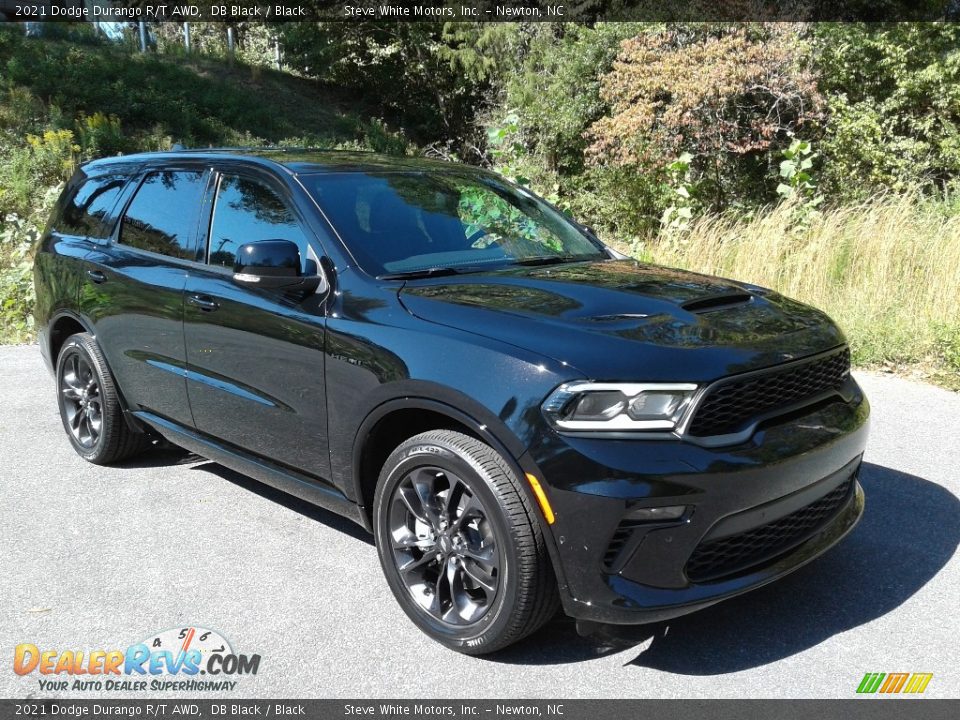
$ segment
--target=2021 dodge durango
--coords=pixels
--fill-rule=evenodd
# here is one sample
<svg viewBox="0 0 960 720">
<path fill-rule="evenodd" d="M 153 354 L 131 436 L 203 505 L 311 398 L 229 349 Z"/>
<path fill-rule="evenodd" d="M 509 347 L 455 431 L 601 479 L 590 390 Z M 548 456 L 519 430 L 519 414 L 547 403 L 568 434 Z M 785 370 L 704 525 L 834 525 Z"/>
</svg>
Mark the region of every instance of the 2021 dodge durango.
<svg viewBox="0 0 960 720">
<path fill-rule="evenodd" d="M 158 437 L 354 520 L 374 534 L 384 575 L 402 609 L 429 637 L 464 653 L 495 652 L 536 630 L 561 608 L 584 625 L 646 623 L 686 614 L 779 578 L 820 555 L 850 532 L 864 510 L 858 473 L 867 435 L 869 405 L 849 371 L 850 354 L 840 329 L 820 311 L 755 286 L 626 260 L 530 191 L 483 170 L 421 159 L 334 152 L 210 150 L 124 156 L 87 163 L 69 181 L 37 250 L 35 274 L 40 349 L 55 378 L 62 423 L 75 450 L 89 462 L 105 464 L 127 459 Z"/>
</svg>

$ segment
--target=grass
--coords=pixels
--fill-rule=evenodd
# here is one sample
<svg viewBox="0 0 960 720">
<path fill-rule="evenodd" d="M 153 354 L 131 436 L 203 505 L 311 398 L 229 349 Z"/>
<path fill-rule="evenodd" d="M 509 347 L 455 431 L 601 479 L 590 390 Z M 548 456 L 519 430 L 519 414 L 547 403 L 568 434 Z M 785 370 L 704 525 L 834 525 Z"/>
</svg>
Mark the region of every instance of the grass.
<svg viewBox="0 0 960 720">
<path fill-rule="evenodd" d="M 140 54 L 126 47 L 93 41 L 82 42 L 52 39 L 25 38 L 20 26 L 0 29 L 0 105 L 18 105 L 6 112 L 0 126 L 31 119 L 56 126 L 73 127 L 75 117 L 99 112 L 119 118 L 124 132 L 139 149 L 154 149 L 175 142 L 198 146 L 275 143 L 367 147 L 371 140 L 383 142 L 382 128 L 370 119 L 379 115 L 378 109 L 362 98 L 346 97 L 336 89 L 269 68 L 199 56 Z"/>
<path fill-rule="evenodd" d="M 748 219 L 725 216 L 706 217 L 695 221 L 687 230 L 637 247 L 634 254 L 653 262 L 741 280 L 773 288 L 786 295 L 824 309 L 842 326 L 851 344 L 855 364 L 914 375 L 960 391 L 960 215 L 948 211 L 946 205 L 909 194 L 895 197 L 881 197 L 865 204 L 822 211 L 797 226 L 798 207 L 787 204 L 765 210 Z"/>
</svg>

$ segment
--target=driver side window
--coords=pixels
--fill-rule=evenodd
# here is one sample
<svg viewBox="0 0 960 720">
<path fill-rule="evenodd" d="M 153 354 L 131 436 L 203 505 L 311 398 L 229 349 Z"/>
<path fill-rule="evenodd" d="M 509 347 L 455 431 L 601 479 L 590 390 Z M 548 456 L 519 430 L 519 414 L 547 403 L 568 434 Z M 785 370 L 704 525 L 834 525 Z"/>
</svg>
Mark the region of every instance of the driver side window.
<svg viewBox="0 0 960 720">
<path fill-rule="evenodd" d="M 257 180 L 234 174 L 223 174 L 218 185 L 209 235 L 207 264 L 233 268 L 237 251 L 243 244 L 264 240 L 287 240 L 295 243 L 300 250 L 301 274 L 316 274 L 317 259 L 296 216 L 277 193 L 267 185 Z"/>
</svg>

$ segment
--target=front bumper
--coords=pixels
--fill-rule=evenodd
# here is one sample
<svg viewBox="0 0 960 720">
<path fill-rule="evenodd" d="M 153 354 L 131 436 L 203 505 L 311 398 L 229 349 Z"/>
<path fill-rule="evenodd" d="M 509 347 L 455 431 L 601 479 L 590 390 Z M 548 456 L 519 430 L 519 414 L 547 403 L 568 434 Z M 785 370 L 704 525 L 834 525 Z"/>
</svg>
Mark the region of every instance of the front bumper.
<svg viewBox="0 0 960 720">
<path fill-rule="evenodd" d="M 864 495 L 857 478 L 868 430 L 869 405 L 852 379 L 851 398 L 763 428 L 742 445 L 710 449 L 675 440 L 615 440 L 570 438 L 546 431 L 527 456 L 545 480 L 556 520 L 551 526 L 565 612 L 578 619 L 610 624 L 642 624 L 685 614 L 774 581 L 819 556 L 850 532 L 864 511 Z M 631 522 L 629 512 L 637 507 L 680 506 L 688 508 L 680 519 L 667 522 Z"/>
</svg>

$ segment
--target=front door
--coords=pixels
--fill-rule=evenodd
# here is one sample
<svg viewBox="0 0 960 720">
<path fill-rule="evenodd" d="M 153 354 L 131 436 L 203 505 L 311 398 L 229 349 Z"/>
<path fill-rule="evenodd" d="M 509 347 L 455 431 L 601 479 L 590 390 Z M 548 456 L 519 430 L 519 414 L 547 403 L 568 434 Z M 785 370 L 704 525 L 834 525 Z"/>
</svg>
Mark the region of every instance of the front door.
<svg viewBox="0 0 960 720">
<path fill-rule="evenodd" d="M 321 479 L 329 479 L 324 371 L 324 296 L 295 297 L 278 290 L 259 290 L 239 285 L 232 278 L 235 255 L 240 245 L 261 240 L 286 239 L 299 245 L 302 271 L 315 275 L 319 264 L 318 247 L 282 185 L 270 178 L 231 171 L 222 172 L 216 182 L 202 266 L 191 268 L 185 283 L 185 331 L 188 361 L 187 386 L 196 429 L 241 450 L 269 459 Z"/>
</svg>

